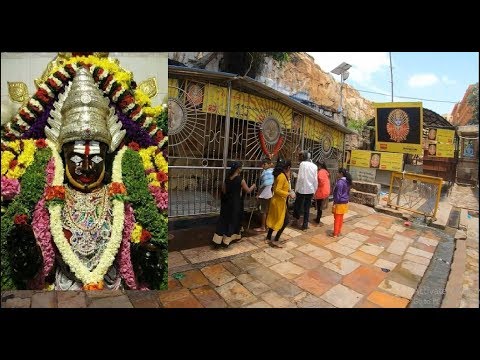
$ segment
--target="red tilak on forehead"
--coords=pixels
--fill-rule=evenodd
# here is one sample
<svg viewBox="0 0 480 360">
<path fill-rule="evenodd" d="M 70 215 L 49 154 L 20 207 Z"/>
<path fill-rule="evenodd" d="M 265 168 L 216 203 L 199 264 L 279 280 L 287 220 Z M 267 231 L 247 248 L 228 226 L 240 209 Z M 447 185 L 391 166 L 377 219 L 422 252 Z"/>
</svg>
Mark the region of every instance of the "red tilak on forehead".
<svg viewBox="0 0 480 360">
<path fill-rule="evenodd" d="M 86 141 L 85 146 L 85 155 L 87 155 L 87 157 L 90 153 L 90 145 L 89 147 L 90 142 L 88 141 Z"/>
</svg>

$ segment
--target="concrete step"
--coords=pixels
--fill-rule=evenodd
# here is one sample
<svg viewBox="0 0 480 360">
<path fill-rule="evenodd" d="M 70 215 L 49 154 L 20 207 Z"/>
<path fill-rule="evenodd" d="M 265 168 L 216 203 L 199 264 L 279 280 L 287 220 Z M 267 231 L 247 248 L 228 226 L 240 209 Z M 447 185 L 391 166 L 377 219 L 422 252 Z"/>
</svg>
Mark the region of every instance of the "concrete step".
<svg viewBox="0 0 480 360">
<path fill-rule="evenodd" d="M 430 225 L 433 227 L 438 228 L 444 230 L 447 225 L 452 207 L 453 206 L 448 203 L 444 202 L 440 204 L 439 203 L 438 209 L 436 215 L 436 221 L 435 221 Z"/>
<path fill-rule="evenodd" d="M 350 195 L 350 202 L 356 203 L 373 207 L 377 206 L 379 202 L 379 195 L 375 194 L 359 191 L 352 189 L 351 188 Z"/>
<path fill-rule="evenodd" d="M 378 194 L 381 190 L 381 185 L 379 184 L 367 182 L 359 181 L 353 181 L 352 188 L 353 189 L 357 191 L 374 194 Z"/>
</svg>

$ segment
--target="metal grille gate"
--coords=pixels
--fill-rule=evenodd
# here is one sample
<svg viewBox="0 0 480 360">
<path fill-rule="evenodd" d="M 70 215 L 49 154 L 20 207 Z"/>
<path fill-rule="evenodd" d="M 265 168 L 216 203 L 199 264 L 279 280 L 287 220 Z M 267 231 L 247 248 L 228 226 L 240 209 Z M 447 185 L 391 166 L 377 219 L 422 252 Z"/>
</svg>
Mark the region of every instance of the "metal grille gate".
<svg viewBox="0 0 480 360">
<path fill-rule="evenodd" d="M 342 162 L 344 137 L 342 133 L 308 117 L 298 113 L 278 102 L 234 90 L 230 84 L 223 88 L 207 82 L 170 78 L 169 83 L 168 118 L 169 122 L 169 217 L 178 217 L 220 213 L 220 190 L 228 169 L 228 162 L 234 160 L 243 162 L 243 176 L 248 185 L 256 182 L 261 172 L 261 161 L 266 154 L 275 152 L 279 147 L 278 157 L 292 160 L 292 167 L 295 171 L 298 167 L 298 152 L 302 149 L 309 149 L 313 155 L 313 159 L 325 161 L 330 170 L 332 182 L 338 167 Z M 245 210 L 255 207 L 255 194 L 245 196 Z M 249 97 L 254 106 L 246 106 L 241 97 Z"/>
</svg>

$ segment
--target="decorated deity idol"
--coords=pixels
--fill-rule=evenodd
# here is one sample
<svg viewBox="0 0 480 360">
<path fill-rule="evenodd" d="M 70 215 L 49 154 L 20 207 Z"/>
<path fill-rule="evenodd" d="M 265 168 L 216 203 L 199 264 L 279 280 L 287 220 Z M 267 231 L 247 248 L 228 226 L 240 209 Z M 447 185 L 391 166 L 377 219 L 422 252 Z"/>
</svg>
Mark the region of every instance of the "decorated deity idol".
<svg viewBox="0 0 480 360">
<path fill-rule="evenodd" d="M 69 57 L 60 67 L 52 69 L 50 75 L 37 92 L 2 131 L 2 203 L 1 272 L 2 290 L 13 289 L 95 290 L 104 289 L 166 289 L 167 279 L 167 238 L 168 174 L 166 147 L 166 109 L 162 107 L 151 107 L 148 97 L 136 88 L 133 81 L 120 81 L 127 73 L 112 60 L 89 56 Z"/>
</svg>

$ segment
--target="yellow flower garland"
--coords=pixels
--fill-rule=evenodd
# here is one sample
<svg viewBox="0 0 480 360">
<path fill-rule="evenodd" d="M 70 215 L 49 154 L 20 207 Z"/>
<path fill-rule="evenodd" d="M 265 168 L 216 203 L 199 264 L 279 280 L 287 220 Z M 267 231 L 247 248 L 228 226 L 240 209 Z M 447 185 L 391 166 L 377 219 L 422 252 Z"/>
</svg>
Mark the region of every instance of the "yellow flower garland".
<svg viewBox="0 0 480 360">
<path fill-rule="evenodd" d="M 77 278 L 84 284 L 98 283 L 102 281 L 106 273 L 113 263 L 116 255 L 121 243 L 124 223 L 124 205 L 122 201 L 114 199 L 112 212 L 113 220 L 112 229 L 110 239 L 100 258 L 98 265 L 93 271 L 89 271 L 80 261 L 74 253 L 63 232 L 63 228 L 61 218 L 62 206 L 59 204 L 52 204 L 49 206 L 51 231 L 54 242 L 63 258 Z M 53 144 L 46 142 L 51 147 L 55 163 L 55 176 L 52 185 L 63 185 L 63 165 L 58 152 L 54 150 Z M 118 152 L 113 162 L 112 175 L 112 181 L 117 182 L 121 182 L 121 163 L 125 148 Z"/>
<path fill-rule="evenodd" d="M 10 169 L 10 165 L 11 161 L 15 159 L 15 155 L 10 151 L 6 150 L 2 152 L 1 163 L 1 168 L 2 174 L 11 179 L 17 179 L 21 177 L 25 172 L 28 167 L 33 163 L 36 150 L 35 141 L 30 139 L 31 140 L 18 140 L 12 141 L 7 143 L 8 148 L 9 147 L 18 154 L 19 153 L 17 160 L 17 165 L 12 169 Z M 23 151 L 20 151 L 20 142 L 23 142 Z"/>
<path fill-rule="evenodd" d="M 132 229 L 131 240 L 134 243 L 139 243 L 140 241 L 143 228 L 142 227 L 140 224 L 136 223 L 133 230 Z"/>
<path fill-rule="evenodd" d="M 168 164 L 164 157 L 163 156 L 162 152 L 159 152 L 159 153 L 155 155 L 155 164 L 158 170 L 160 170 L 165 173 L 168 173 Z"/>
</svg>

